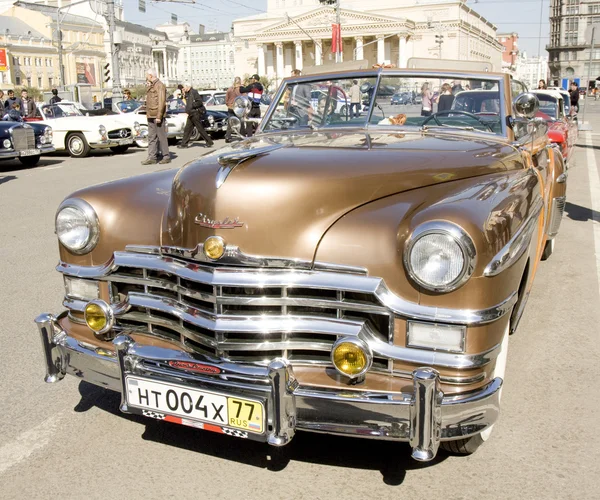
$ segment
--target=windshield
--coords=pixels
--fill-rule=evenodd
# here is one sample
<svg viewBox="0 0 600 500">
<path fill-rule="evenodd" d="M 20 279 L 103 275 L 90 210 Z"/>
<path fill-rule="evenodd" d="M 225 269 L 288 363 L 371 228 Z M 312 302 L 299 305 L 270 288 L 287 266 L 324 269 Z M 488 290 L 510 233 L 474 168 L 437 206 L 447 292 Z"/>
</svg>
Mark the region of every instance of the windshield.
<svg viewBox="0 0 600 500">
<path fill-rule="evenodd" d="M 122 101 L 117 103 L 116 105 L 119 111 L 123 113 L 127 113 L 135 111 L 135 110 L 141 106 L 141 103 L 134 100 L 125 100 L 127 101 Z"/>
<path fill-rule="evenodd" d="M 299 83 L 287 82 L 272 113 L 263 127 L 263 131 L 291 129 L 358 126 L 400 126 L 457 128 L 494 134 L 503 135 L 504 112 L 501 101 L 498 80 L 479 78 L 464 80 L 449 75 L 444 77 L 418 76 L 392 76 L 382 75 L 378 86 L 376 76 L 355 79 L 317 80 Z"/>
<path fill-rule="evenodd" d="M 170 113 L 178 113 L 185 112 L 185 102 L 181 99 L 172 99 L 167 101 L 167 112 Z"/>
<path fill-rule="evenodd" d="M 539 107 L 538 116 L 545 119 L 553 121 L 557 119 L 559 111 L 559 106 L 558 99 L 552 96 L 539 93 L 536 93 L 540 105 Z"/>
<path fill-rule="evenodd" d="M 41 109 L 43 113 L 46 118 L 55 118 L 77 116 L 83 116 L 80 110 L 73 104 L 59 103 L 51 105 L 44 105 Z"/>
</svg>

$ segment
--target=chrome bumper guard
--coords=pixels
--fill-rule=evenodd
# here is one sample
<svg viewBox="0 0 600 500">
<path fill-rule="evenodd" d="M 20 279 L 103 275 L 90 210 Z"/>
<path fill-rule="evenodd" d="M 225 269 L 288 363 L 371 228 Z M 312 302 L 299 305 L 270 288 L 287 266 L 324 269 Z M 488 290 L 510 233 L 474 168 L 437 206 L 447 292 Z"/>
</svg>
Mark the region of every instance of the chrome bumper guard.
<svg viewBox="0 0 600 500">
<path fill-rule="evenodd" d="M 483 388 L 465 395 L 445 396 L 440 389 L 440 376 L 436 370 L 427 367 L 415 369 L 412 374 L 413 393 L 383 393 L 320 389 L 300 386 L 294 376 L 292 367 L 285 359 L 277 358 L 265 367 L 206 360 L 183 351 L 136 344 L 128 335 L 119 335 L 113 342 L 116 351 L 97 348 L 70 337 L 60 326 L 56 318 L 49 314 L 42 314 L 35 319 L 41 337 L 46 367 L 45 382 L 58 382 L 69 374 L 93 384 L 119 392 L 122 396 L 121 412 L 143 414 L 142 410 L 127 405 L 124 377 L 133 375 L 157 382 L 173 383 L 195 389 L 212 391 L 262 401 L 266 412 L 266 431 L 262 434 L 247 433 L 245 437 L 278 446 L 288 445 L 297 430 L 389 440 L 408 441 L 412 449 L 412 458 L 421 461 L 431 461 L 436 455 L 440 442 L 472 436 L 484 430 L 496 421 L 499 413 L 499 391 L 503 379 L 496 378 Z M 215 367 L 214 374 L 196 373 L 172 367 L 182 361 L 200 363 L 204 366 Z M 235 430 L 223 427 L 223 433 L 235 435 Z"/>
</svg>

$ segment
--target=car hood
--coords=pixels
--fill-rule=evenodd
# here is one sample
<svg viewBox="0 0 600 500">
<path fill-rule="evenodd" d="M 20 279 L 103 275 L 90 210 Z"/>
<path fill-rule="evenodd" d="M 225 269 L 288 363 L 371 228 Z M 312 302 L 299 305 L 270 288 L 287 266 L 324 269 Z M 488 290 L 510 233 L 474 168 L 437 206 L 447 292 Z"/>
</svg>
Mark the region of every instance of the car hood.
<svg viewBox="0 0 600 500">
<path fill-rule="evenodd" d="M 369 133 L 349 132 L 263 135 L 211 153 L 183 167 L 174 178 L 167 211 L 163 219 L 162 245 L 193 248 L 211 235 L 219 235 L 246 254 L 312 261 L 319 242 L 329 227 L 351 210 L 370 202 L 398 193 L 423 187 L 508 170 L 517 151 L 501 140 L 476 136 L 386 132 Z"/>
<path fill-rule="evenodd" d="M 77 116 L 56 118 L 45 120 L 44 123 L 50 126 L 55 130 L 72 130 L 77 129 L 82 130 L 97 131 L 99 126 L 103 125 L 108 131 L 120 128 L 129 128 L 130 126 L 118 115 L 105 115 L 101 116 Z"/>
</svg>

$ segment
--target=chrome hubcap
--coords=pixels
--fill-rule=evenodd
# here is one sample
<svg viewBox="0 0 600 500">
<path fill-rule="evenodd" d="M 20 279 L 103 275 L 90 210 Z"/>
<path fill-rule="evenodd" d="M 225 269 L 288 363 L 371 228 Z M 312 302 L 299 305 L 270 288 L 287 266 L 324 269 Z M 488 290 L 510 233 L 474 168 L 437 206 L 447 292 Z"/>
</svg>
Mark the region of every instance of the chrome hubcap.
<svg viewBox="0 0 600 500">
<path fill-rule="evenodd" d="M 81 153 L 83 149 L 83 143 L 80 138 L 75 137 L 77 138 L 72 138 L 69 143 L 69 144 L 71 151 L 77 154 Z"/>
</svg>

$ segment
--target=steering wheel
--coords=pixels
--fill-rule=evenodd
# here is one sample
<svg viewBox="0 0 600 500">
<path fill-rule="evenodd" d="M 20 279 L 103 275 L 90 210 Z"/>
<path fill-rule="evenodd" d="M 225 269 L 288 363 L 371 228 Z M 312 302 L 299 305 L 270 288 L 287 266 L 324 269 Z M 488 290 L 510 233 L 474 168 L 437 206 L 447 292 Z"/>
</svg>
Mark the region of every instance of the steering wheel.
<svg viewBox="0 0 600 500">
<path fill-rule="evenodd" d="M 494 132 L 491 126 L 487 123 L 474 114 L 469 112 L 458 110 L 449 110 L 432 114 L 426 118 L 422 124 L 424 127 L 429 121 L 434 120 L 436 124 L 440 126 L 445 126 L 437 120 L 439 116 L 447 116 L 451 114 L 458 114 L 466 116 L 474 119 L 480 123 L 487 128 L 490 132 Z"/>
</svg>

